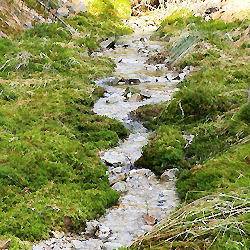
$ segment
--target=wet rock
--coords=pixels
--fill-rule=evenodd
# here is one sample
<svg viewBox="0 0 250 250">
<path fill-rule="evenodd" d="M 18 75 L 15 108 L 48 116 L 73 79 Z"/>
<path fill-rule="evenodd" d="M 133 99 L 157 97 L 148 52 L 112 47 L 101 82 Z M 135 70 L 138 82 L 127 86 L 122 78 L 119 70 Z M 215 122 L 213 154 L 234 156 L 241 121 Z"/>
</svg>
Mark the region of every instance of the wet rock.
<svg viewBox="0 0 250 250">
<path fill-rule="evenodd" d="M 170 81 L 176 80 L 176 78 L 180 77 L 178 76 L 180 75 L 173 72 L 169 73 L 165 76 L 165 78 Z"/>
<path fill-rule="evenodd" d="M 95 234 L 97 237 L 102 238 L 106 238 L 110 235 L 111 231 L 110 228 L 100 225 L 102 226 L 98 226 L 98 228 Z"/>
<path fill-rule="evenodd" d="M 71 241 L 74 247 L 78 249 L 83 248 L 85 247 L 85 243 L 83 241 L 77 240 L 73 240 Z"/>
<path fill-rule="evenodd" d="M 141 81 L 138 79 L 127 79 L 127 83 L 131 85 L 136 85 L 140 84 Z"/>
<path fill-rule="evenodd" d="M 209 14 L 211 14 L 219 11 L 219 8 L 217 7 L 208 7 L 205 11 L 204 13 L 208 15 Z"/>
<path fill-rule="evenodd" d="M 105 244 L 104 242 L 103 249 L 106 250 L 110 250 L 117 249 L 121 247 L 123 247 L 123 245 L 119 243 L 107 242 Z"/>
<path fill-rule="evenodd" d="M 143 225 L 142 228 L 143 229 L 147 231 L 150 231 L 153 227 L 154 226 L 148 225 Z"/>
<path fill-rule="evenodd" d="M 33 245 L 32 250 L 44 250 L 45 248 L 41 246 L 34 246 Z M 1 248 L 0 247 L 0 249 L 1 249 Z"/>
<path fill-rule="evenodd" d="M 122 167 L 117 167 L 111 170 L 112 175 L 113 174 L 120 174 L 122 170 Z"/>
<path fill-rule="evenodd" d="M 116 78 L 112 79 L 109 83 L 110 85 L 115 86 L 119 85 L 119 82 L 122 80 L 119 78 Z"/>
<path fill-rule="evenodd" d="M 131 170 L 129 174 L 129 177 L 132 178 L 139 178 L 146 177 L 148 178 L 152 176 L 155 176 L 153 172 L 151 170 L 147 169 L 138 169 L 136 170 Z"/>
<path fill-rule="evenodd" d="M 180 81 L 181 79 L 179 75 L 175 76 L 177 77 L 172 78 L 172 80 L 176 80 Z"/>
<path fill-rule="evenodd" d="M 212 19 L 211 18 L 210 16 L 206 16 L 205 19 L 206 22 L 208 22 Z"/>
<path fill-rule="evenodd" d="M 57 232 L 53 231 L 52 232 L 54 238 L 58 239 L 62 238 L 65 234 L 64 232 L 60 232 L 56 231 Z"/>
<path fill-rule="evenodd" d="M 118 182 L 116 182 L 112 187 L 112 189 L 116 190 L 119 194 L 126 193 L 128 190 L 128 184 L 126 182 L 120 181 Z"/>
<path fill-rule="evenodd" d="M 34 28 L 31 24 L 27 23 L 25 23 L 24 25 L 23 23 L 23 28 L 28 29 L 29 30 Z"/>
<path fill-rule="evenodd" d="M 65 215 L 64 214 L 63 222 L 65 226 L 66 229 L 69 230 L 72 224 L 72 221 L 70 217 Z"/>
<path fill-rule="evenodd" d="M 140 93 L 142 97 L 147 99 L 152 97 L 151 96 L 151 95 L 149 91 L 147 90 L 142 90 Z"/>
<path fill-rule="evenodd" d="M 128 101 L 131 102 L 139 102 L 141 99 L 141 95 L 137 93 L 134 94 L 130 97 Z"/>
<path fill-rule="evenodd" d="M 69 12 L 68 8 L 64 7 L 62 7 L 57 10 L 57 15 L 60 17 L 68 17 L 69 16 Z"/>
<path fill-rule="evenodd" d="M 183 81 L 186 75 L 186 74 L 187 73 L 183 72 L 179 74 L 180 80 Z"/>
<path fill-rule="evenodd" d="M 80 1 L 78 5 L 77 12 L 87 12 L 87 9 L 84 2 L 82 1 Z"/>
<path fill-rule="evenodd" d="M 142 216 L 144 219 L 146 224 L 149 225 L 154 225 L 156 221 L 156 217 L 155 219 L 154 217 L 149 215 L 148 213 L 144 213 Z"/>
<path fill-rule="evenodd" d="M 119 85 L 125 85 L 123 84 L 128 85 L 139 85 L 141 81 L 139 80 L 141 79 L 121 79 L 116 83 Z"/>
<path fill-rule="evenodd" d="M 98 228 L 99 224 L 99 222 L 95 220 L 91 220 L 93 221 L 86 222 L 87 228 L 86 226 L 85 233 L 85 234 L 90 235 L 95 235 L 96 232 Z"/>
<path fill-rule="evenodd" d="M 112 185 L 120 181 L 122 181 L 126 179 L 126 177 L 124 173 L 120 173 L 122 174 L 118 174 L 109 178 L 110 184 L 111 185 Z"/>
<path fill-rule="evenodd" d="M 111 37 L 106 40 L 100 43 L 100 46 L 104 49 L 109 47 L 107 46 L 111 46 L 109 45 L 113 43 L 116 41 L 115 37 Z"/>
<path fill-rule="evenodd" d="M 82 246 L 84 246 L 79 249 L 77 250 L 101 250 L 103 246 L 103 242 L 101 240 L 95 239 L 90 239 L 86 241 L 81 242 L 83 243 Z"/>
<path fill-rule="evenodd" d="M 115 40 L 111 42 L 106 48 L 109 49 L 115 49 L 116 40 Z"/>
<path fill-rule="evenodd" d="M 116 93 L 114 94 L 113 94 L 107 98 L 106 102 L 112 104 L 117 103 L 121 101 L 123 101 L 123 97 Z"/>
<path fill-rule="evenodd" d="M 166 181 L 171 181 L 175 179 L 176 175 L 179 170 L 178 168 L 175 168 L 167 170 L 161 175 L 160 179 L 161 177 L 161 180 Z"/>
</svg>

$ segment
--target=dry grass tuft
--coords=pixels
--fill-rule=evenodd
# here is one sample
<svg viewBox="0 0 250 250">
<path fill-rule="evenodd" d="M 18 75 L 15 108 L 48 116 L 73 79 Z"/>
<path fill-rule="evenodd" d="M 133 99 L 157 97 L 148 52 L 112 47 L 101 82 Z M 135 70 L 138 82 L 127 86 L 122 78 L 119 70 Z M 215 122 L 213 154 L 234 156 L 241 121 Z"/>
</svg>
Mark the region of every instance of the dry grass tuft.
<svg viewBox="0 0 250 250">
<path fill-rule="evenodd" d="M 163 245 L 168 248 L 171 249 L 174 243 L 182 241 L 183 245 L 190 246 L 195 244 L 200 245 L 206 245 L 206 249 L 208 249 L 214 244 L 217 239 L 223 240 L 227 233 L 231 234 L 232 231 L 240 236 L 242 245 L 246 245 L 244 243 L 247 233 L 243 226 L 249 224 L 250 202 L 246 195 L 230 195 L 219 193 L 221 194 L 212 194 L 201 198 L 181 208 L 167 217 L 158 224 L 150 231 L 136 240 L 132 247 L 135 246 L 139 249 L 145 249 L 149 242 L 150 246 L 159 247 Z M 248 219 L 244 221 L 243 217 L 248 217 Z"/>
</svg>

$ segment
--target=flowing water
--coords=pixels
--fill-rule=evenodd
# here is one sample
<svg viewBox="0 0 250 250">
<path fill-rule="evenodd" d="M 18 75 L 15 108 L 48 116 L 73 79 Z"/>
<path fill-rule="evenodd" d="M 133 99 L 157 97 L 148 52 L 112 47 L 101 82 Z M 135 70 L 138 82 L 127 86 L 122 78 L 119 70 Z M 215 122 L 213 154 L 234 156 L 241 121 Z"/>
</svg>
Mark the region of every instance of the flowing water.
<svg viewBox="0 0 250 250">
<path fill-rule="evenodd" d="M 117 248 L 121 246 L 128 246 L 140 235 L 151 229 L 153 225 L 159 221 L 175 209 L 179 202 L 175 187 L 175 169 L 168 171 L 167 178 L 163 179 L 158 178 L 149 169 L 133 169 L 133 164 L 141 155 L 143 146 L 147 144 L 150 132 L 145 129 L 141 124 L 132 120 L 129 113 L 141 106 L 154 103 L 170 100 L 173 92 L 177 90 L 175 87 L 178 81 L 170 81 L 164 76 L 174 74 L 168 71 L 164 64 L 150 65 L 146 63 L 149 57 L 159 52 L 164 51 L 165 43 L 150 41 L 149 34 L 137 34 L 121 37 L 116 43 L 114 49 L 106 49 L 102 52 L 94 53 L 97 55 L 105 55 L 113 59 L 116 63 L 116 69 L 112 76 L 96 81 L 99 86 L 103 86 L 106 90 L 105 96 L 96 102 L 93 109 L 98 115 L 111 117 L 117 119 L 122 122 L 131 132 L 128 138 L 120 143 L 117 147 L 100 153 L 102 161 L 109 165 L 109 176 L 112 187 L 121 194 L 118 205 L 107 210 L 106 214 L 97 221 L 89 222 L 85 233 L 77 238 L 71 238 L 64 236 L 54 236 L 59 239 L 56 244 L 46 241 L 47 246 L 53 246 L 50 248 L 43 248 L 42 243 L 34 247 L 33 250 L 46 249 L 74 249 L 110 249 Z M 140 101 L 140 96 L 129 93 L 127 99 L 123 96 L 127 87 L 133 87 L 134 92 L 140 92 L 140 95 L 146 97 Z"/>
<path fill-rule="evenodd" d="M 124 123 L 126 127 L 130 129 L 131 133 L 128 139 L 121 143 L 118 147 L 102 152 L 101 159 L 105 162 L 111 165 L 109 173 L 112 181 L 116 173 L 117 174 L 125 173 L 127 177 L 126 182 L 119 181 L 119 185 L 114 184 L 114 189 L 118 190 L 122 194 L 119 201 L 119 205 L 108 210 L 106 214 L 99 221 L 102 227 L 111 229 L 111 234 L 107 241 L 118 243 L 123 246 L 127 246 L 131 244 L 135 238 L 151 229 L 152 225 L 166 216 L 176 207 L 179 201 L 174 184 L 174 171 L 169 171 L 170 179 L 167 181 L 161 180 L 154 175 L 151 171 L 145 169 L 135 170 L 130 170 L 134 162 L 141 156 L 142 146 L 147 145 L 149 133 L 141 124 L 132 120 L 129 115 L 129 112 L 136 109 L 140 106 L 170 100 L 172 94 L 175 90 L 176 81 L 169 81 L 165 76 L 170 73 L 164 64 L 153 65 L 145 64 L 149 57 L 157 52 L 164 51 L 165 42 L 154 42 L 149 40 L 149 35 L 135 34 L 130 36 L 126 36 L 118 40 L 116 48 L 105 51 L 103 54 L 108 56 L 116 61 L 116 70 L 112 77 L 96 82 L 105 88 L 107 92 L 104 98 L 99 99 L 95 105 L 93 110 L 99 115 L 105 115 L 119 120 Z M 136 79 L 139 84 L 133 85 L 133 88 L 148 98 L 141 101 L 133 100 L 132 96 L 128 101 L 123 96 L 126 88 L 130 87 L 128 79 Z M 110 86 L 110 84 L 116 84 L 116 86 Z"/>
</svg>

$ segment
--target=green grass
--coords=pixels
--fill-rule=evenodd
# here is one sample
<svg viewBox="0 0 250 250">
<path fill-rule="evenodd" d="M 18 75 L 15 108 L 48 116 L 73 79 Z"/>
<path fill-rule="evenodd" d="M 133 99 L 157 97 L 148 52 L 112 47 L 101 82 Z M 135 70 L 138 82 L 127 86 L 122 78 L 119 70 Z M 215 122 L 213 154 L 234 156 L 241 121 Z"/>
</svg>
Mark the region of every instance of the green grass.
<svg viewBox="0 0 250 250">
<path fill-rule="evenodd" d="M 106 15 L 98 18 L 88 13 L 81 13 L 76 16 L 66 20 L 71 27 L 78 30 L 78 34 L 71 35 L 67 28 L 59 23 L 37 25 L 32 29 L 18 35 L 11 41 L 7 39 L 1 39 L 0 52 L 0 145 L 1 149 L 0 156 L 0 203 L 1 240 L 14 239 L 8 249 L 30 249 L 31 243 L 51 236 L 51 230 L 67 231 L 63 222 L 64 214 L 71 218 L 72 224 L 69 230 L 76 233 L 80 233 L 84 230 L 87 221 L 100 217 L 106 209 L 116 203 L 119 197 L 118 193 L 110 188 L 108 177 L 106 173 L 107 167 L 99 160 L 98 151 L 116 146 L 119 140 L 129 135 L 122 123 L 104 116 L 100 117 L 92 111 L 93 103 L 104 94 L 105 90 L 96 86 L 92 79 L 104 76 L 111 73 L 114 69 L 113 61 L 105 57 L 93 57 L 88 55 L 94 51 L 98 51 L 100 42 L 111 36 L 118 36 L 132 31 L 123 26 L 116 17 Z"/>
<path fill-rule="evenodd" d="M 231 23 L 213 20 L 206 22 L 201 18 L 179 12 L 167 17 L 153 37 L 159 37 L 171 36 L 170 45 L 184 30 L 197 37 L 197 44 L 194 50 L 178 62 L 180 70 L 189 65 L 196 66 L 196 71 L 192 73 L 176 86 L 181 89 L 173 95 L 173 99 L 169 102 L 141 107 L 132 113 L 133 117 L 141 121 L 147 128 L 155 130 L 148 145 L 144 147 L 142 157 L 135 163 L 137 167 L 148 167 L 159 175 L 166 169 L 176 167 L 180 169 L 176 186 L 180 197 L 183 202 L 175 212 L 155 226 L 153 230 L 140 237 L 129 249 L 248 249 L 250 234 L 249 221 L 250 217 L 249 202 L 250 164 L 249 158 L 250 138 L 250 104 L 247 105 L 249 85 L 249 65 L 250 52 L 247 44 L 237 47 L 233 44 L 249 25 L 249 17 L 242 21 L 238 20 Z M 194 136 L 192 143 L 183 142 L 182 135 L 193 134 Z M 226 33 L 233 37 L 233 41 L 229 40 Z M 172 157 L 172 152 L 178 152 L 176 157 Z M 169 152 L 170 146 L 174 148 Z"/>
</svg>

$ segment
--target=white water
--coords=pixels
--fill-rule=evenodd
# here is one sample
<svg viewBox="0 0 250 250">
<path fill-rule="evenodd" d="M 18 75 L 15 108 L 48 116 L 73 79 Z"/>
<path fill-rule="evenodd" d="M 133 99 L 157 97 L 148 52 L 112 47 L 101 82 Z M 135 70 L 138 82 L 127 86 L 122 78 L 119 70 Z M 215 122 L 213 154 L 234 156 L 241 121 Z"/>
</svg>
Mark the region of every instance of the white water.
<svg viewBox="0 0 250 250">
<path fill-rule="evenodd" d="M 170 81 L 165 78 L 166 74 L 171 74 L 163 64 L 159 65 L 147 65 L 145 63 L 149 56 L 164 50 L 165 43 L 161 42 L 155 42 L 149 41 L 149 35 L 144 35 L 137 34 L 129 36 L 125 36 L 118 40 L 117 47 L 113 50 L 108 50 L 96 54 L 109 56 L 115 60 L 117 66 L 113 76 L 95 82 L 99 85 L 105 87 L 107 92 L 104 98 L 100 98 L 94 106 L 93 110 L 99 115 L 105 115 L 117 119 L 123 123 L 131 132 L 128 138 L 120 143 L 117 147 L 100 153 L 102 161 L 112 166 L 109 169 L 109 173 L 110 180 L 117 178 L 117 175 L 122 177 L 118 183 L 124 187 L 126 192 L 121 193 L 118 205 L 107 210 L 105 215 L 101 217 L 99 221 L 92 224 L 98 225 L 100 230 L 92 236 L 86 235 L 86 231 L 78 236 L 67 236 L 58 234 L 54 234 L 54 238 L 39 243 L 39 245 L 33 246 L 33 250 L 50 249 L 65 249 L 63 250 L 75 249 L 79 250 L 116 249 L 121 246 L 129 246 L 140 235 L 151 229 L 153 224 L 167 216 L 179 203 L 179 201 L 175 186 L 175 179 L 173 173 L 169 175 L 170 179 L 167 181 L 161 180 L 154 175 L 150 170 L 145 169 L 137 170 L 133 170 L 133 164 L 141 155 L 142 151 L 142 147 L 148 143 L 148 137 L 150 133 L 139 123 L 132 120 L 129 115 L 129 112 L 135 110 L 139 107 L 148 104 L 156 103 L 170 100 L 173 92 L 177 90 L 175 87 L 177 81 Z M 142 101 L 128 102 L 123 96 L 125 90 L 128 85 L 109 86 L 107 83 L 116 79 L 139 79 L 141 84 L 132 86 L 151 98 Z"/>
</svg>

